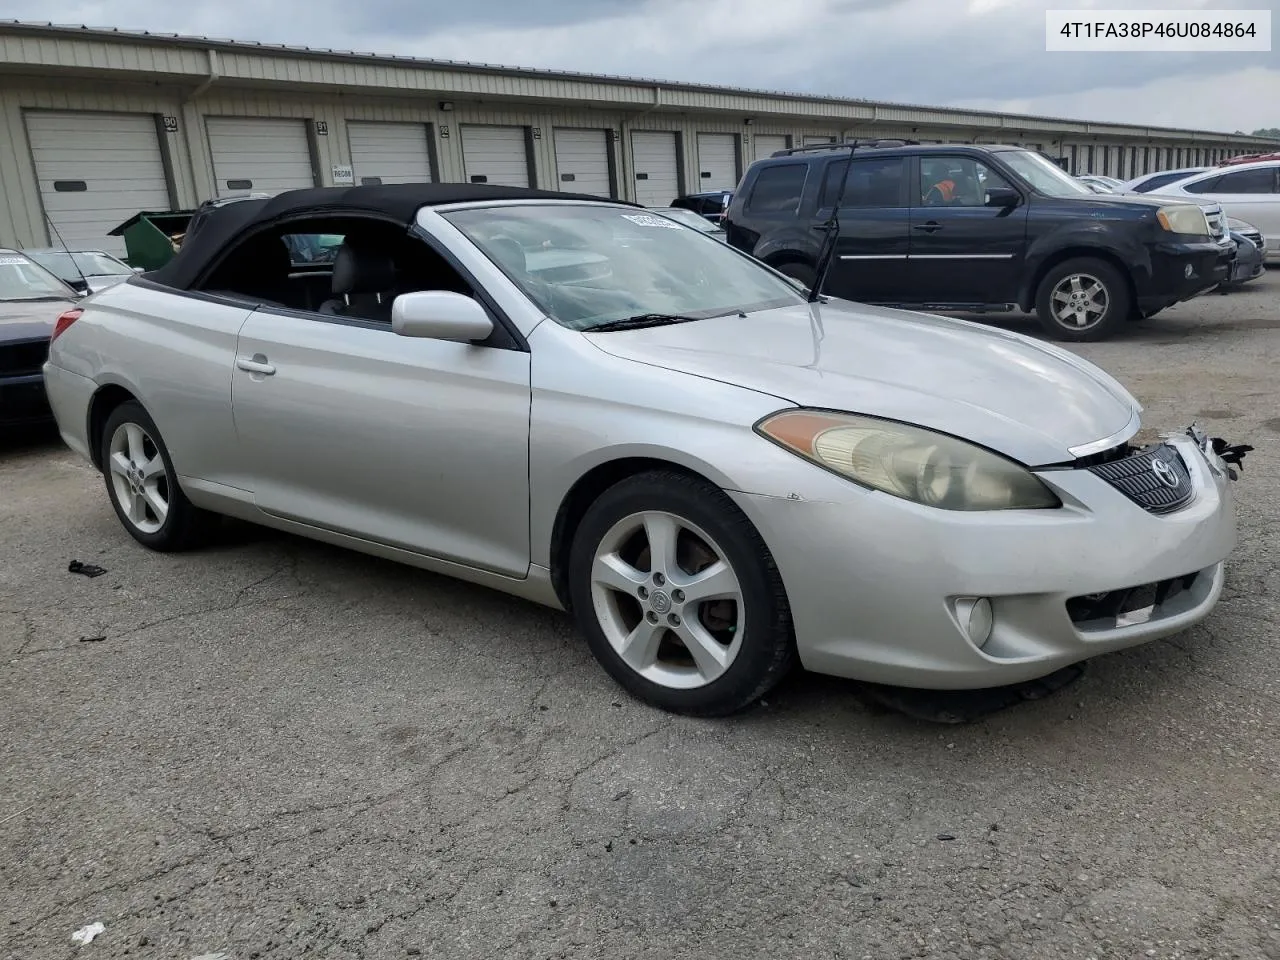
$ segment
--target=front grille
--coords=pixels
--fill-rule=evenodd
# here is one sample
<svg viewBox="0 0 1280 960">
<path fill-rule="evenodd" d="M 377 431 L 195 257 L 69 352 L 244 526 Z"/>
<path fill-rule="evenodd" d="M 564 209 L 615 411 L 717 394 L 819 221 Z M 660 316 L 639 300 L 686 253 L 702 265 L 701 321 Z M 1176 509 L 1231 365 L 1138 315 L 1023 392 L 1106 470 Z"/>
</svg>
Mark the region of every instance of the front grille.
<svg viewBox="0 0 1280 960">
<path fill-rule="evenodd" d="M 1249 231 L 1247 232 L 1240 232 L 1240 235 L 1249 240 L 1257 247 L 1262 250 L 1263 244 L 1262 233 L 1255 231 Z"/>
<path fill-rule="evenodd" d="M 1158 618 L 1163 605 L 1192 587 L 1200 573 L 1193 573 L 1182 576 L 1128 588 L 1072 598 L 1066 602 L 1067 613 L 1075 625 L 1103 621 L 1104 628 L 1134 625 Z"/>
<path fill-rule="evenodd" d="M 1192 498 L 1194 491 L 1189 471 L 1178 452 L 1166 443 L 1141 448 L 1124 458 L 1105 463 L 1092 465 L 1087 468 L 1147 511 L 1158 514 L 1168 513 L 1184 505 Z"/>
<path fill-rule="evenodd" d="M 49 343 L 47 339 L 32 341 L 0 344 L 0 374 L 12 376 L 39 373 L 48 355 Z"/>
</svg>

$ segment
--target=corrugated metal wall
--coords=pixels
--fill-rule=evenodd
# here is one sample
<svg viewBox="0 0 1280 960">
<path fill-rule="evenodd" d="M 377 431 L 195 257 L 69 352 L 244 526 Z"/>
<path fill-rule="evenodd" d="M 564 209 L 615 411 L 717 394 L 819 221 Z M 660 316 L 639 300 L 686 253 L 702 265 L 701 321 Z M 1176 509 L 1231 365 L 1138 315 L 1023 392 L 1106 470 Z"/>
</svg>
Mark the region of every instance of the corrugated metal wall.
<svg viewBox="0 0 1280 960">
<path fill-rule="evenodd" d="M 1083 138 L 1049 130 L 1010 131 L 999 127 L 999 117 L 973 114 L 974 126 L 921 125 L 921 112 L 867 108 L 875 123 L 806 119 L 804 114 L 820 112 L 818 104 L 795 101 L 795 116 L 789 118 L 747 117 L 760 98 L 687 91 L 646 91 L 662 105 L 648 112 L 622 109 L 615 100 L 608 108 L 592 109 L 602 97 L 619 97 L 623 87 L 516 77 L 484 79 L 474 74 L 471 81 L 496 95 L 527 96 L 552 84 L 563 97 L 583 96 L 578 105 L 523 103 L 481 105 L 459 99 L 454 110 L 441 110 L 442 93 L 381 97 L 214 85 L 194 100 L 192 77 L 149 84 L 49 78 L 6 77 L 0 97 L 0 245 L 42 245 L 49 242 L 23 112 L 32 109 L 141 113 L 166 118 L 164 144 L 173 195 L 181 206 L 191 207 L 216 193 L 206 120 L 209 116 L 294 118 L 307 121 L 320 182 L 333 183 L 333 166 L 351 164 L 347 120 L 396 121 L 429 125 L 441 181 L 465 181 L 459 126 L 463 124 L 515 125 L 529 129 L 534 184 L 555 190 L 559 186 L 553 130 L 557 127 L 606 129 L 622 198 L 635 198 L 634 168 L 630 154 L 631 133 L 637 129 L 675 132 L 683 184 L 699 184 L 698 133 L 732 134 L 741 158 L 754 158 L 756 135 L 786 136 L 801 144 L 806 136 L 909 137 L 923 141 L 968 141 L 1040 143 L 1051 156 L 1070 155 L 1071 145 L 1125 145 L 1124 169 L 1127 173 L 1134 148 L 1139 169 L 1148 146 L 1153 170 L 1167 149 L 1190 142 Z M 283 63 L 326 76 L 335 86 L 347 78 L 367 82 L 380 78 L 389 88 L 403 81 L 404 69 L 281 58 L 268 79 L 279 83 Z M 207 53 L 199 50 L 155 51 L 150 58 L 157 75 L 198 75 L 208 68 Z M 221 54 L 223 72 L 262 70 L 263 57 Z M 1224 142 L 1201 141 L 1198 145 L 1238 153 Z M 78 53 L 80 59 L 110 58 L 105 43 L 100 54 Z M 459 85 L 440 70 L 440 88 Z M 422 84 L 434 73 L 418 69 L 414 74 Z M 717 111 L 699 115 L 692 107 Z"/>
</svg>

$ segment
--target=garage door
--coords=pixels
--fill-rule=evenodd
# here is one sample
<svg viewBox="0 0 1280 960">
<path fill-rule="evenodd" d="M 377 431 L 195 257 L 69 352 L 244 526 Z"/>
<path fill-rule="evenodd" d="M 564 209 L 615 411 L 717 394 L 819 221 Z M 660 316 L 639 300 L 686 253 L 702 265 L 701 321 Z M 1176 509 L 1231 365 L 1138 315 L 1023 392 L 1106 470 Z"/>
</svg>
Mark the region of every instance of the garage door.
<svg viewBox="0 0 1280 960">
<path fill-rule="evenodd" d="M 289 119 L 211 117 L 206 120 L 215 175 L 217 195 L 224 196 L 255 192 L 274 194 L 288 190 L 316 186 L 305 121 Z"/>
<path fill-rule="evenodd" d="M 605 130 L 556 128 L 554 132 L 556 160 L 559 180 L 559 190 L 609 197 L 613 196 L 610 172 L 608 145 Z"/>
<path fill-rule="evenodd" d="M 103 249 L 122 256 L 125 252 L 123 240 L 106 233 L 140 211 L 166 211 L 171 204 L 154 116 L 143 114 L 33 112 L 26 113 L 26 125 L 44 210 L 67 246 Z M 51 231 L 50 243 L 61 245 Z"/>
<path fill-rule="evenodd" d="M 675 132 L 634 131 L 632 135 L 633 164 L 637 202 L 647 206 L 667 206 L 680 195 L 679 168 Z"/>
<path fill-rule="evenodd" d="M 525 127 L 462 125 L 461 130 L 465 174 L 469 182 L 497 184 L 519 187 L 529 187 L 529 166 Z"/>
<path fill-rule="evenodd" d="M 384 123 L 348 121 L 347 126 L 352 165 L 356 184 L 429 182 L 433 180 L 427 125 L 411 123 Z"/>
<path fill-rule="evenodd" d="M 697 137 L 699 164 L 699 191 L 734 190 L 738 182 L 736 138 L 731 134 L 700 134 Z"/>
<path fill-rule="evenodd" d="M 756 135 L 754 149 L 754 156 L 756 160 L 770 157 L 774 152 L 787 149 L 787 137 L 783 135 Z"/>
</svg>

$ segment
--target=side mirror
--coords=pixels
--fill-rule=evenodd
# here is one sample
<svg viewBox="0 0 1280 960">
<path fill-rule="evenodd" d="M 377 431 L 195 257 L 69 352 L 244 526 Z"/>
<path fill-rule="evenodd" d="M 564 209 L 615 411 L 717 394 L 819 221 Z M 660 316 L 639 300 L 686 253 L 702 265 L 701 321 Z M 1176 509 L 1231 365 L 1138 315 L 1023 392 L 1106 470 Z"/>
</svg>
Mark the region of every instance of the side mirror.
<svg viewBox="0 0 1280 960">
<path fill-rule="evenodd" d="M 139 275 L 145 273 L 145 268 L 141 267 L 142 266 L 132 267 L 134 273 Z"/>
<path fill-rule="evenodd" d="M 1020 201 L 1020 196 L 1016 190 L 1006 187 L 989 187 L 985 193 L 985 206 L 1001 208 L 1008 208 L 1016 206 Z"/>
<path fill-rule="evenodd" d="M 482 305 L 470 297 L 450 291 L 418 291 L 397 296 L 392 305 L 392 327 L 395 333 L 402 336 L 463 342 L 473 342 L 487 339 L 493 332 L 493 323 Z"/>
</svg>

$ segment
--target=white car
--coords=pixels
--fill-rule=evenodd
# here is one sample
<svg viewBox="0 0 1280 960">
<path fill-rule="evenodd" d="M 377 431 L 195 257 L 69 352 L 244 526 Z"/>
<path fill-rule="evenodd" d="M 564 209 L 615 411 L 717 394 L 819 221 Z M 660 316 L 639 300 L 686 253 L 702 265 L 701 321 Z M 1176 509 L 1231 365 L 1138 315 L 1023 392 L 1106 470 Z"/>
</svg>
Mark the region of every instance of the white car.
<svg viewBox="0 0 1280 960">
<path fill-rule="evenodd" d="M 1130 180 L 1123 184 L 1120 192 L 1129 193 L 1149 193 L 1156 190 L 1165 185 L 1174 183 L 1200 173 L 1219 168 L 1204 166 L 1199 166 L 1151 172 Z"/>
<path fill-rule="evenodd" d="M 1160 193 L 1167 196 L 1201 198 L 1219 202 L 1227 216 L 1244 220 L 1256 226 L 1264 236 L 1266 257 L 1270 261 L 1280 260 L 1280 159 L 1215 168 L 1162 187 Z"/>
<path fill-rule="evenodd" d="M 1087 184 L 1097 192 L 1108 193 L 1117 193 L 1123 191 L 1123 183 L 1117 179 L 1108 176 L 1088 174 L 1078 176 L 1077 179 Z"/>
</svg>

